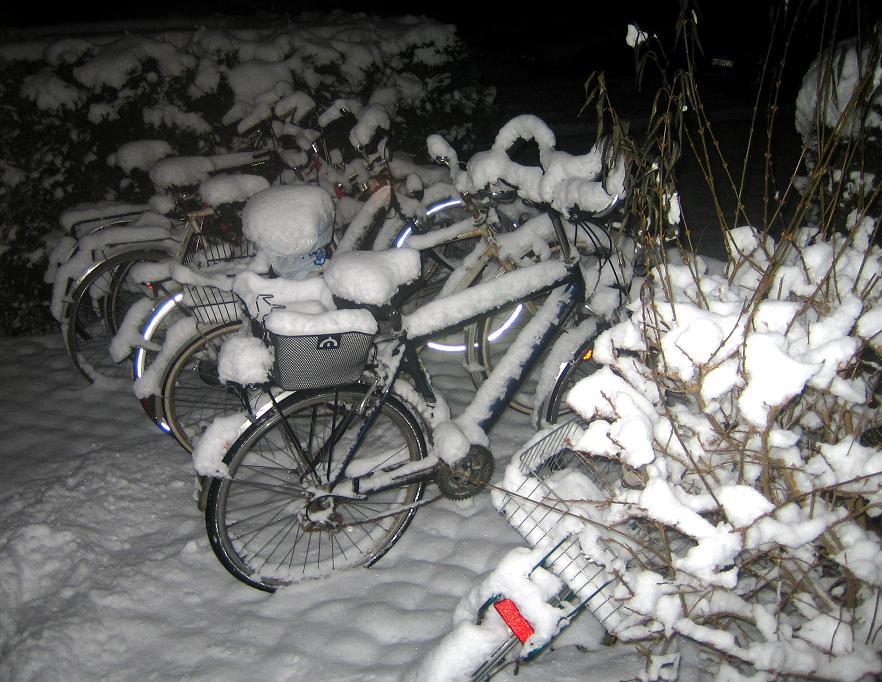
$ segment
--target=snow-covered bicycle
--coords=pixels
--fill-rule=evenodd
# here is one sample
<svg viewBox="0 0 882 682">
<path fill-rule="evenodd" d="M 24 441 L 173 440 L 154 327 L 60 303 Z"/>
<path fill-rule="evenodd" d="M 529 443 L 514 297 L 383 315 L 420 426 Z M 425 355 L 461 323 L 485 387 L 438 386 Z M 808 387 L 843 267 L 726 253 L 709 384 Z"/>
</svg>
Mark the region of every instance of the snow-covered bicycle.
<svg viewBox="0 0 882 682">
<path fill-rule="evenodd" d="M 68 252 L 53 254 L 61 262 L 54 273 L 53 312 L 59 319 L 66 347 L 77 368 L 91 382 L 100 377 L 123 378 L 128 368 L 119 364 L 110 351 L 111 340 L 119 331 L 130 308 L 145 297 L 155 302 L 169 293 L 160 283 L 146 282 L 136 275 L 141 265 L 173 260 L 193 264 L 199 259 L 215 262 L 227 258 L 235 259 L 248 255 L 247 246 L 236 235 L 235 205 L 268 183 L 257 171 L 275 175 L 285 167 L 278 155 L 245 153 L 207 157 L 171 159 L 159 163 L 157 171 L 168 168 L 168 177 L 180 181 L 176 169 L 196 166 L 200 177 L 212 185 L 197 195 L 198 182 L 192 185 L 176 183 L 168 188 L 171 205 L 167 214 L 156 213 L 147 206 L 119 207 L 127 210 L 121 214 L 114 204 L 76 209 L 71 215 L 84 214 L 68 228 L 79 238 L 66 240 L 59 246 Z M 249 170 L 250 190 L 242 182 L 234 183 L 236 196 L 231 198 L 230 175 L 242 176 L 238 171 Z M 213 192 L 217 197 L 210 207 L 194 205 L 194 196 L 201 205 Z"/>
<path fill-rule="evenodd" d="M 477 494 L 487 483 L 493 467 L 487 434 L 516 390 L 582 302 L 585 282 L 557 212 L 548 214 L 562 246 L 557 256 L 434 300 L 402 316 L 388 295 L 420 274 L 419 252 L 409 249 L 342 254 L 331 261 L 323 278 L 333 299 L 352 302 L 356 307 L 311 315 L 290 310 L 274 310 L 265 317 L 265 326 L 275 349 L 273 382 L 290 393 L 279 394 L 267 388 L 265 403 L 252 414 L 215 422 L 193 451 L 198 474 L 216 476 L 207 487 L 206 521 L 213 549 L 228 571 L 251 586 L 271 591 L 282 584 L 376 561 L 398 540 L 423 500 L 426 483 L 436 481 L 441 494 L 458 500 Z M 494 313 L 513 302 L 543 299 L 537 311 L 463 413 L 454 419 L 417 356 L 417 349 L 432 337 Z M 257 289 L 254 304 L 267 300 Z M 432 449 L 426 448 L 426 428 L 431 435 Z M 216 445 L 235 440 L 230 450 Z M 262 365 L 253 358 L 248 367 Z"/>
</svg>

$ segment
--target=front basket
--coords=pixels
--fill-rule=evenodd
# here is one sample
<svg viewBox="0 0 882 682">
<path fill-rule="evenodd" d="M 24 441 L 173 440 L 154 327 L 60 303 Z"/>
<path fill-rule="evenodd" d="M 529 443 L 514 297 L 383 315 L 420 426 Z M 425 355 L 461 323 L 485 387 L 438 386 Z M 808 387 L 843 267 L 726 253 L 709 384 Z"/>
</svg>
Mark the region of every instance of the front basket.
<svg viewBox="0 0 882 682">
<path fill-rule="evenodd" d="M 273 374 L 274 381 L 285 390 L 299 390 L 328 387 L 356 382 L 361 376 L 367 361 L 373 335 L 351 331 L 331 334 L 288 336 L 268 332 L 275 351 Z"/>
</svg>

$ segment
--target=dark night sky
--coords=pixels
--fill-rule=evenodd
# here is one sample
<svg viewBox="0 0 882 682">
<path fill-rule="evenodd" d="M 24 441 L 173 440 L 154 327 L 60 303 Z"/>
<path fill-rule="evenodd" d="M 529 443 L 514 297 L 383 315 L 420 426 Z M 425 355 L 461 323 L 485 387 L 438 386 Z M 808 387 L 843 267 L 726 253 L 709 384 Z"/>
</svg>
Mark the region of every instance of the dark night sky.
<svg viewBox="0 0 882 682">
<path fill-rule="evenodd" d="M 42 3 L 32 3 L 12 0 L 0 12 L 0 27 L 51 26 L 74 23 L 118 22 L 159 19 L 172 16 L 197 19 L 215 14 L 248 16 L 278 14 L 296 17 L 303 11 L 324 12 L 334 8 L 380 16 L 424 15 L 457 25 L 460 36 L 486 53 L 517 52 L 553 59 L 563 57 L 562 46 L 581 45 L 581 56 L 597 62 L 612 53 L 614 62 L 627 55 L 624 44 L 625 29 L 629 22 L 637 22 L 648 31 L 658 33 L 672 29 L 680 3 L 676 0 L 658 0 L 651 2 L 632 0 L 582 0 L 568 5 L 527 0 L 527 8 L 520 2 L 502 3 L 460 2 L 449 0 L 435 2 L 331 1 L 305 0 L 290 2 L 275 0 L 164 0 L 104 3 L 88 1 L 58 4 L 51 9 Z M 718 14 L 726 15 L 708 27 L 715 32 L 714 43 L 726 42 L 725 50 L 741 49 L 755 43 L 759 36 L 754 24 L 767 24 L 768 0 L 743 0 L 739 3 L 706 0 L 704 4 Z M 594 68 L 607 68 L 607 64 L 597 63 Z"/>
<path fill-rule="evenodd" d="M 454 0 L 431 2 L 311 0 L 292 1 L 272 0 L 143 0 L 137 2 L 68 2 L 49 9 L 45 4 L 12 0 L 0 12 L 0 36 L 3 27 L 54 26 L 73 23 L 120 22 L 180 17 L 184 22 L 213 15 L 265 16 L 276 15 L 295 17 L 304 11 L 325 12 L 335 8 L 381 16 L 424 15 L 457 25 L 459 33 L 468 43 L 485 55 L 508 54 L 527 55 L 544 65 L 563 69 L 588 66 L 592 69 L 633 68 L 632 56 L 624 43 L 625 28 L 632 21 L 651 33 L 671 36 L 681 0 L 580 0 L 568 5 L 529 0 L 527 6 L 514 0 L 510 3 L 458 2 Z M 705 0 L 700 3 L 703 16 L 699 24 L 706 57 L 736 58 L 740 63 L 759 60 L 768 41 L 771 0 Z M 862 9 L 875 20 L 882 14 L 882 2 L 863 0 Z M 810 55 L 817 54 L 817 43 L 799 39 L 795 46 Z M 847 0 L 842 23 L 848 24 L 855 14 L 851 3 Z M 854 29 L 846 26 L 844 36 Z M 791 0 L 791 7 L 800 4 Z"/>
<path fill-rule="evenodd" d="M 103 3 L 90 2 L 64 3 L 49 9 L 44 4 L 19 1 L 5 2 L 5 8 L 0 11 L 0 26 L 26 26 L 109 21 L 156 19 L 167 16 L 202 17 L 213 14 L 233 15 L 281 14 L 295 17 L 303 11 L 325 12 L 333 8 L 382 16 L 410 14 L 430 16 L 457 25 L 465 38 L 497 44 L 488 46 L 498 50 L 516 41 L 522 48 L 570 40 L 601 41 L 612 33 L 624 35 L 626 23 L 636 21 L 655 32 L 672 25 L 679 7 L 679 0 L 657 0 L 653 2 L 630 0 L 584 0 L 568 5 L 527 0 L 528 9 L 518 2 L 505 3 L 457 2 L 453 0 L 441 0 L 437 2 L 325 1 L 310 0 L 289 2 L 273 0 L 196 0 L 189 2 L 167 0 Z M 762 8 L 768 8 L 768 0 L 733 3 L 707 0 L 704 4 L 714 12 L 727 15 L 721 23 L 726 26 L 726 34 L 733 33 L 733 21 L 748 26 L 758 14 L 764 23 Z M 740 33 L 744 40 L 750 42 L 753 31 Z"/>
</svg>

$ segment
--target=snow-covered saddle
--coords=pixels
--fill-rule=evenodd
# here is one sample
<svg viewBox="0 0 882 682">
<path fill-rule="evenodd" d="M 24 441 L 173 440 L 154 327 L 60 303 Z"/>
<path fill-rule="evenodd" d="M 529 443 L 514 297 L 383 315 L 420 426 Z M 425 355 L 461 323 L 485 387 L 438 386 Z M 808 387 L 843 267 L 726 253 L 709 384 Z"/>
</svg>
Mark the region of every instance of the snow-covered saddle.
<svg viewBox="0 0 882 682">
<path fill-rule="evenodd" d="M 395 248 L 381 251 L 351 251 L 336 254 L 330 261 L 324 272 L 325 281 L 336 300 L 361 305 L 382 307 L 390 304 L 399 288 L 414 281 L 419 277 L 421 269 L 419 252 L 409 248 Z"/>
</svg>

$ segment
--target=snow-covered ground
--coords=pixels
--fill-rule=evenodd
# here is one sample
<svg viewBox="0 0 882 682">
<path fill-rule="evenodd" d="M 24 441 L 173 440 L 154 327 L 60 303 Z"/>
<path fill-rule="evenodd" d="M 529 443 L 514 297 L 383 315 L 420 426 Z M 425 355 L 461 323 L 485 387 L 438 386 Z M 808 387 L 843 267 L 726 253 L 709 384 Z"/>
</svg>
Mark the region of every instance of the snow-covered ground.
<svg viewBox="0 0 882 682">
<path fill-rule="evenodd" d="M 450 628 L 456 604 L 521 538 L 493 508 L 486 493 L 467 504 L 441 500 L 422 509 L 401 541 L 373 568 L 344 572 L 326 581 L 302 583 L 268 596 L 238 582 L 217 562 L 208 544 L 202 518 L 192 499 L 192 464 L 189 456 L 145 418 L 128 385 L 86 385 L 68 359 L 59 335 L 0 339 L 0 365 L 5 386 L 2 396 L 0 510 L 0 680 L 191 679 L 260 680 L 399 680 L 411 675 L 424 656 Z M 587 648 L 587 652 L 567 645 L 521 671 L 519 679 L 621 679 L 635 676 L 641 661 L 627 646 L 603 647 L 600 628 L 586 615 L 567 635 Z M 527 417 L 509 410 L 491 435 L 499 476 L 515 449 L 533 433 Z M 433 354 L 431 367 L 456 407 L 474 393 L 466 374 L 451 357 Z"/>
<path fill-rule="evenodd" d="M 452 626 L 455 607 L 510 549 L 525 542 L 491 506 L 488 494 L 462 504 L 442 500 L 422 509 L 406 534 L 385 558 L 371 569 L 342 572 L 323 582 L 307 582 L 267 595 L 237 583 L 214 558 L 194 502 L 191 458 L 146 420 L 126 383 L 87 385 L 72 366 L 57 334 L 0 341 L 0 366 L 4 380 L 0 502 L 0 680 L 187 679 L 426 679 L 419 666 Z M 519 679 L 631 679 L 639 675 L 644 661 L 632 646 L 603 646 L 603 630 L 586 614 L 546 657 L 522 671 Z M 715 211 L 700 190 L 694 167 L 681 188 L 698 249 L 721 256 Z M 456 415 L 474 393 L 457 356 L 430 355 L 428 361 L 440 388 L 449 396 Z M 527 417 L 511 411 L 491 434 L 491 447 L 497 456 L 496 483 L 515 450 L 534 433 Z M 812 637 L 812 627 L 797 635 L 820 656 L 844 623 L 827 618 L 834 635 Z M 680 667 L 680 679 L 703 679 L 699 657 L 687 653 Z M 792 643 L 791 633 L 771 627 L 761 633 L 771 642 Z M 755 375 L 761 378 L 782 374 L 767 358 Z M 731 126 L 724 133 L 738 152 L 742 137 Z M 747 200 L 751 220 L 760 212 L 755 191 Z M 751 408 L 758 402 L 745 399 L 741 411 L 765 425 Z M 715 341 L 692 333 L 694 351 Z M 747 172 L 748 188 L 763 176 L 753 165 Z M 663 504 L 644 505 L 650 512 L 669 511 Z M 728 559 L 712 567 L 728 570 Z"/>
</svg>

